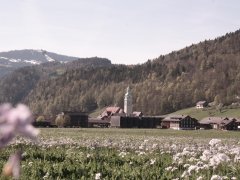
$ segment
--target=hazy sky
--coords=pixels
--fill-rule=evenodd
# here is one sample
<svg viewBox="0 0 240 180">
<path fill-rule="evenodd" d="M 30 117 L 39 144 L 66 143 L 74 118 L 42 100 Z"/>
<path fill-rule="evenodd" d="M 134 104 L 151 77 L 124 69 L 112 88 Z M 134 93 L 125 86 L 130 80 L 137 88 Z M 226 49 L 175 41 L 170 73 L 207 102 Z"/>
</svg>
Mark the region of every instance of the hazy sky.
<svg viewBox="0 0 240 180">
<path fill-rule="evenodd" d="M 80 57 L 91 57 L 95 56 L 108 58 L 114 63 L 134 64 L 143 62 L 182 48 L 201 41 L 214 38 L 236 30 L 240 28 L 240 0 L 0 0 L 0 51 L 5 51 L 17 49 L 43 49 L 62 54 Z"/>
</svg>

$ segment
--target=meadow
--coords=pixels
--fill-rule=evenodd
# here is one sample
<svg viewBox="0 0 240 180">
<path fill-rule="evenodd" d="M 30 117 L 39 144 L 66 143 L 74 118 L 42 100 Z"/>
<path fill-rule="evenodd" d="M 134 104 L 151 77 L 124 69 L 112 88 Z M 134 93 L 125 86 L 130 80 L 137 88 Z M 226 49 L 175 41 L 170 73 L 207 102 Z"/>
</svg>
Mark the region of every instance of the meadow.
<svg viewBox="0 0 240 180">
<path fill-rule="evenodd" d="M 72 128 L 66 129 L 56 128 L 42 129 L 37 143 L 34 144 L 27 140 L 21 138 L 17 138 L 6 148 L 0 152 L 0 169 L 6 162 L 10 154 L 18 149 L 22 149 L 23 155 L 21 165 L 21 179 L 122 179 L 199 179 L 212 179 L 240 179 L 240 132 L 221 131 L 209 130 L 183 131 L 152 129 L 86 129 Z M 6 179 L 2 175 L 0 179 Z"/>
</svg>

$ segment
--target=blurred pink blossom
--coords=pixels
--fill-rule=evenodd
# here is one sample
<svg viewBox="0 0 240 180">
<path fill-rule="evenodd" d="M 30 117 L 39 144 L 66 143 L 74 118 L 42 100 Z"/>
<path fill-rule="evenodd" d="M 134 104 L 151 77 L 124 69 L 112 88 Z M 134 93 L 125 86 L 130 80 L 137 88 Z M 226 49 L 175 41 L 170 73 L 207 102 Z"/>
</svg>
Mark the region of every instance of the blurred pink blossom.
<svg viewBox="0 0 240 180">
<path fill-rule="evenodd" d="M 39 134 L 39 130 L 33 127 L 31 123 L 32 121 L 32 114 L 30 110 L 26 105 L 22 104 L 18 104 L 15 108 L 10 105 L 12 104 L 4 104 L 0 106 L 0 148 L 4 147 L 5 146 L 13 139 L 16 134 L 19 134 L 30 138 L 34 140 L 35 140 L 37 135 Z"/>
</svg>

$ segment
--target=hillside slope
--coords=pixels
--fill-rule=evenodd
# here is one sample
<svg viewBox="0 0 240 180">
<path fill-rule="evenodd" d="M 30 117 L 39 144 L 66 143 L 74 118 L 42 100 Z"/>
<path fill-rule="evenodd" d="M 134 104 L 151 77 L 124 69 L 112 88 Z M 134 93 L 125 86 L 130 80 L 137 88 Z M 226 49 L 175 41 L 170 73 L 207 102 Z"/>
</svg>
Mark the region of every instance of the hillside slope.
<svg viewBox="0 0 240 180">
<path fill-rule="evenodd" d="M 190 107 L 192 108 L 188 108 L 177 111 L 170 114 L 171 115 L 190 115 L 190 116 L 195 118 L 199 120 L 203 119 L 203 118 L 212 116 L 223 117 L 234 117 L 239 118 L 240 116 L 240 108 L 225 108 L 220 111 L 215 108 L 195 109 L 197 108 L 194 107 Z"/>
<path fill-rule="evenodd" d="M 66 68 L 54 78 L 46 78 L 38 82 L 32 89 L 29 94 L 23 97 L 22 101 L 26 102 L 32 109 L 36 113 L 55 114 L 63 110 L 70 110 L 90 112 L 96 109 L 111 105 L 123 106 L 123 97 L 127 86 L 130 85 L 132 90 L 134 110 L 142 111 L 145 115 L 154 115 L 165 114 L 189 107 L 194 106 L 197 101 L 202 100 L 213 101 L 217 104 L 222 103 L 226 105 L 239 101 L 240 77 L 240 30 L 233 33 L 229 33 L 224 36 L 187 47 L 181 50 L 150 60 L 143 64 L 130 66 L 121 65 L 103 66 L 99 67 L 89 66 L 85 68 Z"/>
<path fill-rule="evenodd" d="M 92 57 L 94 58 L 79 58 L 78 60 L 67 63 L 54 62 L 50 62 L 44 63 L 40 65 L 24 67 L 18 69 L 8 74 L 1 78 L 0 83 L 0 103 L 6 102 L 10 102 L 14 104 L 19 102 L 23 102 L 26 97 L 28 96 L 29 92 L 33 90 L 38 83 L 42 81 L 51 80 L 53 81 L 67 71 L 70 71 L 75 69 L 103 67 L 107 67 L 112 65 L 110 60 L 103 58 Z"/>
<path fill-rule="evenodd" d="M 179 51 L 173 52 L 165 56 L 161 56 L 151 61 L 150 60 L 141 65 L 130 66 L 118 65 L 101 68 L 92 68 L 68 71 L 54 80 L 47 80 L 37 85 L 37 86 L 25 100 L 32 108 L 35 112 L 52 113 L 56 113 L 62 110 L 80 110 L 89 112 L 95 109 L 111 105 L 123 106 L 123 97 L 126 86 L 130 85 L 133 92 L 133 98 L 134 110 L 142 111 L 146 114 L 152 115 L 169 113 L 181 109 L 192 106 L 199 100 L 215 101 L 216 104 L 222 103 L 227 105 L 239 101 L 240 75 L 240 31 L 227 34 L 214 40 L 206 41 L 185 48 Z M 44 109 L 40 108 L 44 106 Z"/>
</svg>

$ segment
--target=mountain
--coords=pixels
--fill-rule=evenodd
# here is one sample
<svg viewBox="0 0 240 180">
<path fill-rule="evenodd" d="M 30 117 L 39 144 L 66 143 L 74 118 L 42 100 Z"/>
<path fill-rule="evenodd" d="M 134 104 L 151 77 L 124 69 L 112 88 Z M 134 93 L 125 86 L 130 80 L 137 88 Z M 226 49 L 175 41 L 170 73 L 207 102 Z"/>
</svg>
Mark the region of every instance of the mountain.
<svg viewBox="0 0 240 180">
<path fill-rule="evenodd" d="M 232 33 L 228 33 L 224 36 L 211 40 L 206 40 L 197 44 L 186 47 L 178 51 L 174 51 L 166 55 L 162 55 L 155 59 L 149 60 L 145 63 L 131 66 L 124 65 L 84 66 L 77 67 L 76 65 L 65 67 L 61 64 L 59 68 L 55 68 L 60 65 L 53 65 L 53 68 L 47 65 L 51 70 L 47 70 L 41 66 L 34 70 L 20 70 L 22 75 L 12 75 L 13 79 L 8 79 L 4 81 L 0 81 L 0 102 L 9 101 L 16 103 L 20 101 L 29 105 L 35 114 L 55 114 L 63 110 L 92 112 L 96 109 L 111 105 L 123 106 L 123 97 L 127 86 L 130 85 L 133 96 L 133 109 L 142 112 L 147 115 L 152 115 L 165 114 L 189 107 L 194 106 L 197 101 L 204 100 L 218 104 L 230 105 L 239 101 L 240 77 L 240 30 Z M 35 85 L 31 87 L 25 74 L 31 75 L 32 72 L 33 79 L 38 79 L 37 73 L 42 68 L 47 72 L 45 78 L 36 81 Z M 21 84 L 20 89 L 28 88 L 28 93 L 19 93 L 17 84 Z M 7 83 L 11 80 L 11 84 Z M 18 97 L 21 97 L 19 101 Z"/>
<path fill-rule="evenodd" d="M 0 76 L 2 76 L 18 68 L 28 66 L 37 65 L 48 62 L 58 62 L 65 63 L 79 59 L 76 57 L 72 57 L 49 52 L 44 50 L 35 50 L 27 49 L 25 50 L 17 50 L 5 52 L 0 52 Z"/>
</svg>

